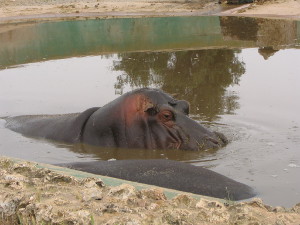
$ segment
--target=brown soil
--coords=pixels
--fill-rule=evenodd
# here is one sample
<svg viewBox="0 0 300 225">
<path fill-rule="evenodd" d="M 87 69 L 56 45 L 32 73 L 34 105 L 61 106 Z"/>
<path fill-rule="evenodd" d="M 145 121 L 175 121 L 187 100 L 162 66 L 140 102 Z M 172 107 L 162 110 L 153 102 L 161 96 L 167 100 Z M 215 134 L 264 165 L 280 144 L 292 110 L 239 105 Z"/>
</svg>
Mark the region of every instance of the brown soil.
<svg viewBox="0 0 300 225">
<path fill-rule="evenodd" d="M 290 209 L 280 207 L 271 207 L 266 205 L 259 199 L 254 199 L 249 202 L 234 203 L 229 201 L 225 203 L 204 199 L 197 200 L 188 195 L 181 194 L 171 200 L 166 198 L 160 188 L 137 191 L 132 185 L 125 184 L 115 187 L 108 187 L 99 179 L 92 178 L 78 179 L 48 170 L 37 168 L 33 163 L 17 163 L 5 158 L 0 157 L 0 224 L 116 224 L 300 224 L 300 203 Z"/>
</svg>

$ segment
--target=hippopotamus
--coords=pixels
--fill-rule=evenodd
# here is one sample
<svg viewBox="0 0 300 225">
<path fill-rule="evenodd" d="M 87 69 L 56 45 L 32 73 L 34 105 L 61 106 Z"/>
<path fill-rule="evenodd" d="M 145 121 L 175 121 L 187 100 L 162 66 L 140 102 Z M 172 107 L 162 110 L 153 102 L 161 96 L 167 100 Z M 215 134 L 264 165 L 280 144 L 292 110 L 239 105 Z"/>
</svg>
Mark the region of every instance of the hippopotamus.
<svg viewBox="0 0 300 225">
<path fill-rule="evenodd" d="M 128 92 L 102 107 L 94 107 L 80 113 L 53 115 L 32 115 L 11 117 L 6 119 L 6 127 L 27 136 L 47 139 L 67 143 L 83 143 L 96 146 L 119 148 L 162 149 L 202 150 L 209 149 L 215 149 L 225 145 L 228 141 L 223 134 L 211 131 L 189 117 L 189 103 L 184 100 L 177 100 L 159 89 L 143 88 Z"/>
<path fill-rule="evenodd" d="M 126 160 L 104 161 L 81 162 L 58 164 L 60 166 L 69 168 L 100 175 L 113 177 L 146 184 L 154 185 L 166 188 L 203 195 L 224 199 L 237 200 L 247 199 L 255 196 L 256 194 L 252 188 L 248 186 L 217 173 L 204 168 L 177 161 L 162 159 L 151 159 L 147 160 Z"/>
</svg>

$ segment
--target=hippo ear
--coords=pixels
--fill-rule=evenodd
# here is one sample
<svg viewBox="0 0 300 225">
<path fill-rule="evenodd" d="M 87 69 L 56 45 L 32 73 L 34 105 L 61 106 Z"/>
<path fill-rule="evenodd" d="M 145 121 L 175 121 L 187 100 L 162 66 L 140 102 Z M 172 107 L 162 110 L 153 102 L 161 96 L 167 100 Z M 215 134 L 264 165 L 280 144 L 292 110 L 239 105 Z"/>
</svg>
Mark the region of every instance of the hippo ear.
<svg viewBox="0 0 300 225">
<path fill-rule="evenodd" d="M 147 110 L 148 109 L 154 106 L 154 105 L 151 100 L 147 97 L 143 95 L 138 95 L 138 96 L 132 99 L 132 100 L 136 102 L 136 109 L 137 111 L 141 111 L 146 112 Z"/>
<path fill-rule="evenodd" d="M 149 114 L 151 116 L 153 116 L 157 114 L 158 112 L 157 108 L 155 107 L 150 107 L 144 111 Z"/>
<path fill-rule="evenodd" d="M 171 93 L 170 96 L 174 97 L 172 98 L 177 98 L 179 95 L 179 93 Z"/>
</svg>

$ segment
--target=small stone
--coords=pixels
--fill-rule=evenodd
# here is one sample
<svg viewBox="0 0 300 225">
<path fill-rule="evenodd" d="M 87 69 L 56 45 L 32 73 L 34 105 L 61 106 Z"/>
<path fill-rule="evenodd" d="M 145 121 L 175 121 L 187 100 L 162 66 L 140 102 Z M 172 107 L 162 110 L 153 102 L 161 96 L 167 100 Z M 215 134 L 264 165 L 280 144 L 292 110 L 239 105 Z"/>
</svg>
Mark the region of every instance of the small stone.
<svg viewBox="0 0 300 225">
<path fill-rule="evenodd" d="M 55 205 L 60 206 L 66 205 L 70 203 L 71 202 L 61 199 L 56 199 L 54 202 Z"/>
<path fill-rule="evenodd" d="M 72 180 L 73 179 L 69 176 L 62 175 L 58 174 L 60 175 L 55 175 L 51 177 L 50 175 L 50 181 L 56 183 L 62 182 L 63 183 L 70 183 Z"/>
<path fill-rule="evenodd" d="M 103 182 L 100 178 L 87 178 L 83 179 L 80 183 L 84 185 L 83 186 L 87 188 L 96 187 L 103 187 L 105 186 Z"/>
<path fill-rule="evenodd" d="M 18 174 L 13 175 L 9 174 L 7 174 L 3 176 L 4 180 L 8 181 L 19 182 L 24 181 L 26 182 L 28 180 L 25 176 Z"/>
<path fill-rule="evenodd" d="M 87 188 L 83 190 L 82 191 L 82 199 L 83 201 L 100 200 L 103 198 L 103 194 L 101 190 L 98 188 L 93 187 L 91 188 Z"/>
<path fill-rule="evenodd" d="M 121 184 L 121 185 L 116 187 L 112 187 L 108 193 L 108 196 L 111 196 L 120 198 L 124 200 L 136 195 L 136 191 L 134 186 L 127 184 Z"/>
<path fill-rule="evenodd" d="M 201 198 L 196 204 L 196 208 L 207 210 L 211 210 L 216 211 L 216 210 L 222 212 L 226 210 L 226 206 L 222 203 L 217 201 L 204 199 L 205 198 Z"/>
<path fill-rule="evenodd" d="M 286 209 L 284 207 L 276 206 L 275 209 L 274 207 L 272 211 L 277 213 L 281 213 L 286 212 Z"/>
<path fill-rule="evenodd" d="M 85 210 L 78 210 L 80 211 L 72 212 L 70 213 L 71 221 L 70 220 L 69 218 L 67 225 L 68 224 L 90 224 L 91 217 L 91 213 Z M 63 222 L 62 224 L 64 224 Z"/>
<path fill-rule="evenodd" d="M 299 203 L 295 205 L 291 210 L 295 212 L 300 214 L 300 203 Z"/>
<path fill-rule="evenodd" d="M 103 212 L 108 213 L 114 213 L 119 212 L 119 207 L 117 205 L 113 204 L 108 204 L 104 210 L 103 208 Z"/>
<path fill-rule="evenodd" d="M 178 195 L 172 200 L 174 204 L 178 207 L 190 207 L 191 205 L 195 205 L 195 200 L 190 196 L 185 194 L 181 194 L 179 195 Z"/>
<path fill-rule="evenodd" d="M 262 199 L 258 198 L 255 198 L 253 199 L 249 202 L 247 204 L 252 206 L 254 207 L 258 207 L 264 209 L 266 209 L 266 207 L 263 202 Z"/>
<path fill-rule="evenodd" d="M 146 207 L 147 210 L 151 210 L 151 211 L 156 209 L 159 208 L 159 205 L 155 203 L 151 203 L 150 205 Z"/>
<path fill-rule="evenodd" d="M 163 194 L 163 189 L 158 188 L 155 188 L 151 189 L 145 189 L 141 191 L 141 193 L 142 197 L 151 198 L 149 199 L 158 200 L 165 200 L 163 201 L 167 200 L 167 199 L 164 193 Z"/>
</svg>

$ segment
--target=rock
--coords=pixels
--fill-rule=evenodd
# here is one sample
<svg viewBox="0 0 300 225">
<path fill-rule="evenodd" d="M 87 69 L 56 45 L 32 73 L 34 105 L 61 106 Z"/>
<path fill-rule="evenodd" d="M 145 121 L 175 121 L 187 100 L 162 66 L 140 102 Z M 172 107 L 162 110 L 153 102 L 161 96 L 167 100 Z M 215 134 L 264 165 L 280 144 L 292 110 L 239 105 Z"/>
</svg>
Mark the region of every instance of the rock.
<svg viewBox="0 0 300 225">
<path fill-rule="evenodd" d="M 131 197 L 136 196 L 136 192 L 135 187 L 131 186 L 133 185 L 126 184 L 122 184 L 122 185 L 116 187 L 112 187 L 108 193 L 108 196 L 115 197 L 116 197 L 122 200 L 125 200 Z"/>
<path fill-rule="evenodd" d="M 163 194 L 163 189 L 159 188 L 154 188 L 150 189 L 145 189 L 140 192 L 141 193 L 141 197 L 144 198 L 148 198 L 154 200 L 163 200 L 163 201 L 167 200 L 167 199 L 164 193 Z"/>
<path fill-rule="evenodd" d="M 119 217 L 110 219 L 107 223 L 104 224 L 109 225 L 113 225 L 117 224 L 128 225 L 139 225 L 144 224 L 137 218 L 132 218 L 128 217 L 124 216 L 126 217 Z"/>
<path fill-rule="evenodd" d="M 148 210 L 152 210 L 151 211 L 155 210 L 159 208 L 159 205 L 155 203 L 151 203 L 150 205 L 146 206 L 147 211 Z"/>
<path fill-rule="evenodd" d="M 181 194 L 181 195 L 176 196 L 172 201 L 176 207 L 195 207 L 196 203 L 196 200 L 190 196 L 185 194 Z"/>
<path fill-rule="evenodd" d="M 19 196 L 15 196 L 7 195 L 3 197 L 4 196 L 0 195 L 0 215 L 6 215 L 7 217 L 11 216 L 15 214 L 20 202 L 21 202 L 21 198 Z"/>
<path fill-rule="evenodd" d="M 90 188 L 86 188 L 82 190 L 82 200 L 85 201 L 98 200 L 102 200 L 103 196 L 103 194 L 101 190 L 97 187 L 98 188 L 92 187 Z"/>
<path fill-rule="evenodd" d="M 283 207 L 277 206 L 273 208 L 273 212 L 280 213 L 288 211 Z"/>
<path fill-rule="evenodd" d="M 15 171 L 13 172 L 16 172 L 23 175 L 27 175 L 31 173 L 32 171 L 31 166 L 28 164 L 22 163 L 24 164 L 16 164 L 11 168 Z"/>
<path fill-rule="evenodd" d="M 300 203 L 299 203 L 295 205 L 292 209 L 292 211 L 300 214 Z"/>
<path fill-rule="evenodd" d="M 18 182 L 27 182 L 28 180 L 25 176 L 18 174 L 5 174 L 4 176 L 3 174 L 3 179 L 7 181 Z"/>
<path fill-rule="evenodd" d="M 196 204 L 196 208 L 197 208 L 201 210 L 201 213 L 199 213 L 199 217 L 205 221 L 208 221 L 214 223 L 226 223 L 226 221 L 228 221 L 230 217 L 230 215 L 226 207 L 223 203 L 216 201 L 207 200 L 203 198 L 201 198 Z"/>
<path fill-rule="evenodd" d="M 40 204 L 39 203 L 30 206 L 34 209 L 35 213 L 36 221 L 40 223 L 46 222 L 49 223 L 53 221 L 53 214 L 52 212 L 53 206 L 44 204 Z"/>
<path fill-rule="evenodd" d="M 71 212 L 69 213 L 68 218 L 66 221 L 66 224 L 90 224 L 91 220 L 91 213 L 86 210 L 77 210 L 79 211 Z"/>
<path fill-rule="evenodd" d="M 262 199 L 258 198 L 254 198 L 249 202 L 247 204 L 252 206 L 254 207 L 258 207 L 264 209 L 266 209 L 266 207 L 263 202 Z"/>
<path fill-rule="evenodd" d="M 62 182 L 63 183 L 70 183 L 76 178 L 73 178 L 69 176 L 57 174 L 51 174 L 51 175 L 47 177 L 47 180 L 54 183 L 58 183 Z"/>
<path fill-rule="evenodd" d="M 189 219 L 189 217 L 191 214 L 188 210 L 184 209 L 176 209 L 172 210 L 167 210 L 163 212 L 163 216 L 162 220 L 165 225 L 165 223 L 170 224 L 196 224 L 194 223 L 188 223 Z"/>
<path fill-rule="evenodd" d="M 103 182 L 100 178 L 86 178 L 82 180 L 81 179 L 80 184 L 81 184 L 88 188 L 95 187 L 103 187 L 105 186 Z"/>
</svg>

